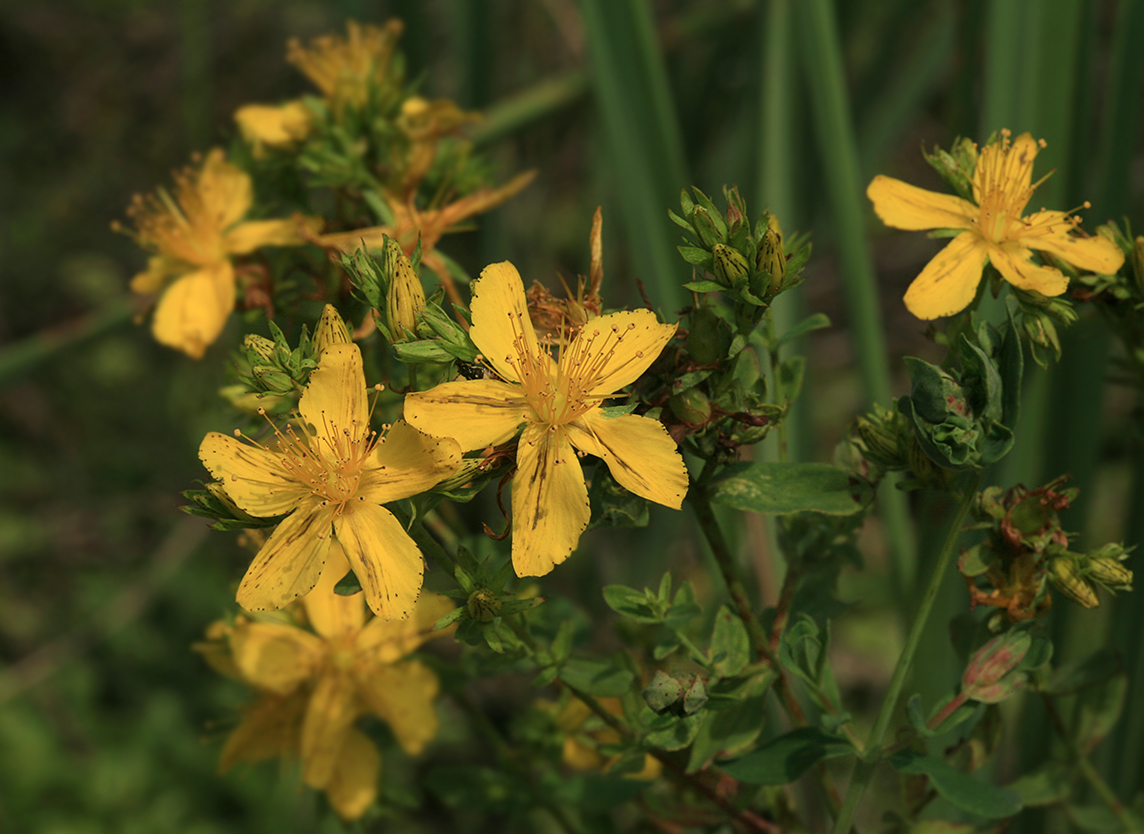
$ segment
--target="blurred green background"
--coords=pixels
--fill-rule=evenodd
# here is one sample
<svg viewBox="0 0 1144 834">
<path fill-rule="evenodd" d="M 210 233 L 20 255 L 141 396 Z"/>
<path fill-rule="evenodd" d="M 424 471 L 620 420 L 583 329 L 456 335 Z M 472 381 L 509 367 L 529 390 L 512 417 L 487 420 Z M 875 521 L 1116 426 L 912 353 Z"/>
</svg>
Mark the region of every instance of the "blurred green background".
<svg viewBox="0 0 1144 834">
<path fill-rule="evenodd" d="M 918 150 L 1007 127 L 1049 140 L 1036 174 L 1059 169 L 1033 200 L 1057 209 L 1092 201 L 1085 225 L 1126 216 L 1144 230 L 1140 123 L 1144 3 L 1048 0 L 858 0 L 848 1 L 450 0 L 394 2 L 279 0 L 65 0 L 32 4 L 0 2 L 0 685 L 0 832 L 287 832 L 341 830 L 286 770 L 269 765 L 218 778 L 214 769 L 227 718 L 245 695 L 212 673 L 188 648 L 229 605 L 247 556 L 179 511 L 180 493 L 204 475 L 195 452 L 202 435 L 230 419 L 217 392 L 238 322 L 200 364 L 154 344 L 124 293 L 145 258 L 129 239 L 108 230 L 133 195 L 161 184 L 197 150 L 230 143 L 233 111 L 243 103 L 283 101 L 309 89 L 284 58 L 286 40 L 342 30 L 347 17 L 374 22 L 398 15 L 408 24 L 402 43 L 412 74 L 424 73 L 426 91 L 488 114 L 475 136 L 503 175 L 535 167 L 539 177 L 523 194 L 442 246 L 474 275 L 487 262 L 511 258 L 529 280 L 586 273 L 591 212 L 603 204 L 607 305 L 635 302 L 637 278 L 664 309 L 682 308 L 688 271 L 673 249 L 678 237 L 665 215 L 687 183 L 711 193 L 737 182 L 752 208 L 776 211 L 786 231 L 813 230 L 816 250 L 803 293 L 776 313 L 789 323 L 801 312 L 825 312 L 836 325 L 808 343 L 811 373 L 795 440 L 799 457 L 823 460 L 862 404 L 905 392 L 901 354 L 938 355 L 900 301 L 903 290 L 941 243 L 880 227 L 865 204 L 864 185 L 878 171 L 941 190 Z M 1101 386 L 1111 346 L 1099 321 L 1085 312 L 1052 376 L 1032 375 L 1019 446 L 999 481 L 1038 483 L 1069 470 L 1088 497 L 1068 520 L 1089 546 L 1124 537 L 1137 542 L 1144 518 L 1135 394 Z M 839 637 L 844 680 L 857 705 L 876 697 L 896 648 L 878 618 L 924 573 L 907 526 L 871 523 L 869 568 L 843 595 L 861 601 L 857 623 Z M 1095 612 L 1053 611 L 1063 655 L 1111 642 L 1124 650 L 1136 697 L 1144 688 L 1139 653 L 1144 607 L 1129 597 Z M 1123 797 L 1140 788 L 1144 717 L 1130 714 L 1100 762 Z M 953 682 L 941 617 L 930 632 L 937 661 L 919 674 L 915 689 L 940 694 Z M 1005 768 L 1035 760 L 1046 741 L 1030 730 Z M 947 616 L 966 605 L 961 581 L 951 577 Z M 780 566 L 762 562 L 764 600 Z M 442 818 L 431 809 L 417 818 L 425 831 Z M 663 568 L 645 565 L 632 569 L 639 582 Z M 900 496 L 884 508 L 891 518 L 905 507 Z"/>
</svg>

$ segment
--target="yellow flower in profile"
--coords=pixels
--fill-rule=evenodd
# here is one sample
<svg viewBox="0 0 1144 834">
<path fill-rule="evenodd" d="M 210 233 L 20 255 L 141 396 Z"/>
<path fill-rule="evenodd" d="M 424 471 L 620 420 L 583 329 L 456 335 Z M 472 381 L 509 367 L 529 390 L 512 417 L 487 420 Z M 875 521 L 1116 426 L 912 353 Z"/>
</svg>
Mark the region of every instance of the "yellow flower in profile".
<svg viewBox="0 0 1144 834">
<path fill-rule="evenodd" d="M 314 39 L 305 48 L 296 38 L 289 41 L 287 49 L 287 60 L 304 73 L 321 91 L 336 115 L 340 116 L 346 106 L 361 108 L 369 101 L 371 92 L 382 90 L 387 83 L 394 88 L 400 85 L 401 71 L 391 66 L 404 25 L 398 20 L 390 20 L 382 27 L 371 25 L 363 26 L 355 21 L 347 22 L 347 36 L 325 35 Z"/>
<path fill-rule="evenodd" d="M 213 628 L 207 635 L 215 639 L 198 647 L 212 665 L 260 691 L 260 695 L 246 710 L 242 721 L 229 736 L 221 755 L 220 768 L 224 772 L 237 763 L 300 756 L 306 785 L 326 792 L 338 815 L 348 820 L 359 818 L 376 799 L 381 760 L 374 743 L 353 725 L 361 716 L 374 715 L 385 721 L 404 750 L 411 755 L 420 754 L 437 733 L 439 723 L 433 703 L 440 688 L 433 670 L 408 655 L 433 635 L 432 625 L 454 605 L 439 595 L 423 595 L 408 620 L 368 619 L 361 593 L 341 597 L 333 588 L 351 566 L 335 541 L 317 587 L 300 601 L 313 632 L 282 622 L 241 621 L 233 627 Z"/>
<path fill-rule="evenodd" d="M 288 514 L 257 554 L 238 588 L 237 602 L 249 611 L 277 610 L 314 588 L 335 540 L 344 548 L 370 608 L 380 617 L 394 619 L 409 617 L 422 585 L 423 563 L 420 551 L 397 519 L 380 505 L 419 494 L 454 472 L 460 463 L 455 442 L 425 436 L 405 422 L 395 423 L 383 437 L 371 430 L 361 353 L 356 344 L 333 344 L 325 348 L 299 403 L 303 434 L 275 429 L 274 448 L 248 443 L 217 433 L 209 433 L 200 446 L 199 457 L 238 507 L 253 516 L 262 518 Z"/>
<path fill-rule="evenodd" d="M 245 141 L 253 146 L 255 159 L 264 156 L 264 148 L 286 149 L 304 140 L 311 132 L 313 115 L 302 101 L 294 100 L 278 106 L 255 104 L 245 105 L 235 112 L 234 118 Z"/>
<path fill-rule="evenodd" d="M 670 340 L 677 326 L 660 323 L 649 310 L 617 312 L 591 319 L 553 359 L 530 322 L 522 279 L 513 265 L 507 262 L 489 265 L 473 285 L 471 338 L 499 379 L 453 381 L 405 398 L 405 419 L 427 433 L 455 438 L 463 451 L 508 442 L 524 427 L 517 449 L 517 469 L 512 488 L 513 529 L 512 560 L 518 576 L 544 576 L 569 556 L 590 519 L 587 490 L 576 450 L 602 457 L 615 479 L 630 492 L 679 510 L 687 488 L 688 474 L 675 444 L 660 421 L 638 415 L 606 416 L 600 405 L 643 374 Z"/>
<path fill-rule="evenodd" d="M 206 348 L 216 340 L 235 305 L 236 279 L 231 257 L 247 254 L 262 246 L 286 246 L 303 244 L 303 225 L 316 229 L 314 221 L 300 218 L 240 222 L 253 203 L 251 177 L 227 161 L 222 150 L 214 148 L 199 165 L 176 173 L 174 195 L 162 189 L 146 198 L 137 194 L 127 211 L 136 226 L 134 238 L 144 248 L 154 253 L 146 270 L 133 278 L 132 291 L 149 294 L 161 293 L 154 315 L 152 327 L 156 340 L 200 359 Z"/>
<path fill-rule="evenodd" d="M 903 301 L 916 317 L 927 320 L 954 314 L 968 306 L 976 295 L 986 261 L 991 262 L 1005 280 L 1020 289 L 1057 297 L 1067 289 L 1068 278 L 1055 267 L 1034 264 L 1031 249 L 1045 252 L 1084 270 L 1110 275 L 1123 264 L 1123 254 L 1109 239 L 1074 235 L 1080 220 L 1069 212 L 1041 210 L 1029 215 L 1021 216 L 1037 185 L 1032 183 L 1033 161 L 1043 144 L 1025 133 L 1010 142 L 1007 129 L 999 140 L 981 149 L 973 177 L 973 203 L 953 195 L 931 192 L 885 176 L 877 175 L 866 190 L 878 216 L 889 226 L 906 230 L 963 229 L 912 282 Z"/>
</svg>

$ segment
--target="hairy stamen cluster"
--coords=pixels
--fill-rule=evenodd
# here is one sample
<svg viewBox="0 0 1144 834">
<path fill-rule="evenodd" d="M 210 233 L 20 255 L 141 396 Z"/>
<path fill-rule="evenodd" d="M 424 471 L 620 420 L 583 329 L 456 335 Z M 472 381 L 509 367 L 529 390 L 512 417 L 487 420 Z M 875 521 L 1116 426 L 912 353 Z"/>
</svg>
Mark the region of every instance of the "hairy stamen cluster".
<svg viewBox="0 0 1144 834">
<path fill-rule="evenodd" d="M 559 351 L 558 359 L 554 362 L 550 354 L 555 340 L 550 336 L 544 336 L 537 351 L 531 348 L 525 334 L 531 326 L 520 313 L 508 312 L 514 336 L 513 341 L 514 355 L 505 356 L 505 362 L 516 370 L 526 397 L 539 422 L 554 427 L 565 425 L 577 419 L 596 406 L 613 391 L 596 392 L 595 386 L 623 340 L 626 332 L 636 328 L 633 323 L 623 330 L 613 324 L 608 330 L 592 329 L 587 325 L 576 334 L 568 345 Z M 642 351 L 637 351 L 636 356 L 642 356 Z"/>
<path fill-rule="evenodd" d="M 206 264 L 225 259 L 228 255 L 224 243 L 224 219 L 218 207 L 224 205 L 223 201 L 210 199 L 211 184 L 202 182 L 198 172 L 192 167 L 173 173 L 175 184 L 173 197 L 165 188 L 147 196 L 135 195 L 127 211 L 137 229 L 136 240 L 145 248 L 160 251 L 168 256 L 190 264 Z"/>
</svg>

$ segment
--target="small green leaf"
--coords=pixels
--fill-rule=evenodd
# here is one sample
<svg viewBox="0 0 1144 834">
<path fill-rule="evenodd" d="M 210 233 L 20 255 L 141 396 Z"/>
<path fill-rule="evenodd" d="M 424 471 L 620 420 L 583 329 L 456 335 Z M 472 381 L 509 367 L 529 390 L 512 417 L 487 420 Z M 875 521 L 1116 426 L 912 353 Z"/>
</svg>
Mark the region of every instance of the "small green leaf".
<svg viewBox="0 0 1144 834">
<path fill-rule="evenodd" d="M 693 773 L 718 755 L 732 755 L 754 741 L 762 730 L 765 716 L 765 693 L 734 702 L 725 709 L 717 710 L 709 708 L 705 719 L 694 739 L 686 771 Z"/>
<path fill-rule="evenodd" d="M 710 656 L 716 670 L 721 677 L 728 677 L 738 674 L 750 661 L 750 650 L 748 634 L 742 620 L 724 604 L 716 615 L 710 647 Z"/>
<path fill-rule="evenodd" d="M 698 280 L 683 284 L 684 288 L 696 292 L 703 292 L 701 293 L 723 291 L 728 288 L 716 282 L 709 280 Z"/>
<path fill-rule="evenodd" d="M 708 487 L 710 499 L 714 502 L 737 509 L 760 513 L 781 514 L 809 511 L 838 515 L 849 515 L 860 511 L 871 502 L 873 494 L 869 484 L 854 478 L 838 467 L 821 463 L 797 463 L 756 462 L 732 465 Z"/>
<path fill-rule="evenodd" d="M 670 716 L 656 716 L 649 708 L 643 713 L 651 718 L 645 724 L 647 731 L 643 740 L 649 746 L 669 751 L 680 750 L 692 743 L 705 717 L 702 713 L 694 714 L 681 718 Z"/>
<path fill-rule="evenodd" d="M 1017 793 L 1025 807 L 1054 804 L 1066 800 L 1070 793 L 1077 774 L 1073 768 L 1055 760 L 1051 760 L 1035 770 L 1023 775 L 1008 785 L 1007 789 Z"/>
<path fill-rule="evenodd" d="M 1020 797 L 1014 791 L 984 782 L 955 768 L 943 759 L 905 750 L 891 757 L 888 762 L 900 772 L 911 775 L 927 775 L 933 787 L 946 801 L 963 811 L 989 819 L 998 819 L 1012 816 L 1022 808 Z"/>
<path fill-rule="evenodd" d="M 750 784 L 771 785 L 782 785 L 796 780 L 823 759 L 851 755 L 855 752 L 852 746 L 842 737 L 829 734 L 816 727 L 807 727 L 798 729 L 773 739 L 758 749 L 732 762 L 720 765 L 721 769 L 734 778 Z"/>
<path fill-rule="evenodd" d="M 651 608 L 645 593 L 636 591 L 626 586 L 618 585 L 611 585 L 603 588 L 603 595 L 606 603 L 616 612 L 636 622 L 651 624 L 660 622 L 662 618 Z"/>
</svg>

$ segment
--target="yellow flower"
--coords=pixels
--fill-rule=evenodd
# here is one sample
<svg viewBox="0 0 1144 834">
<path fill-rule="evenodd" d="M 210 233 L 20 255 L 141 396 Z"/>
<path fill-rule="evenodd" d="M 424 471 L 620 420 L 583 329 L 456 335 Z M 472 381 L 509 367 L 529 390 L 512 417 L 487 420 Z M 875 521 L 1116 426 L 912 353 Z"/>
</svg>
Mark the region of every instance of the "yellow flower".
<svg viewBox="0 0 1144 834">
<path fill-rule="evenodd" d="M 284 622 L 242 622 L 227 630 L 224 647 L 217 629 L 207 634 L 216 640 L 199 647 L 209 659 L 228 650 L 235 676 L 260 692 L 224 745 L 219 768 L 225 771 L 238 762 L 254 762 L 276 757 L 301 756 L 305 784 L 326 792 L 334 808 L 345 820 L 360 817 L 376 798 L 381 762 L 376 746 L 353 725 L 361 715 L 376 715 L 389 725 L 397 742 L 411 755 L 420 754 L 438 731 L 438 720 L 433 703 L 440 686 L 431 668 L 407 656 L 432 635 L 431 626 L 454 605 L 436 594 L 421 597 L 410 619 L 396 622 L 367 616 L 361 593 L 338 596 L 333 587 L 351 566 L 336 541 L 318 584 L 301 602 L 314 633 Z"/>
<path fill-rule="evenodd" d="M 1074 236 L 1079 219 L 1067 212 L 1044 210 L 1021 216 L 1037 185 L 1031 183 L 1033 160 L 1044 143 L 1035 141 L 1028 132 L 1009 142 L 1009 131 L 1002 131 L 1002 139 L 981 149 L 973 178 L 973 203 L 952 195 L 934 193 L 885 176 L 876 176 L 866 191 L 878 215 L 889 226 L 909 230 L 964 229 L 930 262 L 910 286 L 904 298 L 907 308 L 917 317 L 928 320 L 961 312 L 975 297 L 985 263 L 990 261 L 1006 281 L 1018 288 L 1057 297 L 1067 289 L 1068 278 L 1055 268 L 1031 262 L 1032 250 L 1044 251 L 1082 269 L 1104 274 L 1114 273 L 1123 264 L 1123 254 L 1112 242 L 1101 237 Z"/>
<path fill-rule="evenodd" d="M 136 226 L 135 238 L 140 245 L 153 253 L 146 271 L 134 276 L 131 289 L 140 293 L 162 293 L 155 311 L 152 328 L 156 339 L 197 359 L 216 340 L 234 306 L 236 283 L 231 258 L 268 245 L 285 246 L 303 244 L 302 225 L 315 226 L 314 222 L 301 218 L 239 222 L 252 205 L 252 184 L 248 175 L 226 160 L 222 149 L 212 150 L 198 167 L 176 172 L 173 196 L 163 189 L 145 198 L 137 194 L 127 212 Z"/>
<path fill-rule="evenodd" d="M 405 418 L 428 433 L 455 438 L 463 451 L 508 442 L 525 426 L 517 448 L 517 468 L 512 491 L 513 525 L 512 559 L 518 576 L 542 576 L 569 556 L 589 522 L 590 512 L 586 487 L 575 449 L 601 457 L 621 486 L 652 501 L 679 509 L 686 491 L 688 475 L 675 443 L 659 421 L 634 414 L 607 418 L 600 404 L 634 381 L 650 366 L 674 334 L 677 326 L 660 323 L 649 310 L 611 313 L 590 320 L 554 360 L 538 338 L 529 318 L 521 276 L 510 262 L 487 266 L 473 286 L 471 338 L 501 380 L 457 380 L 405 398 Z"/>
<path fill-rule="evenodd" d="M 253 146 L 255 159 L 264 156 L 263 148 L 286 149 L 305 139 L 312 129 L 312 113 L 303 102 L 295 100 L 279 106 L 254 104 L 242 106 L 235 114 L 234 118 L 245 141 Z"/>
<path fill-rule="evenodd" d="M 368 605 L 380 618 L 407 618 L 423 584 L 422 554 L 399 522 L 381 504 L 419 494 L 458 469 L 459 455 L 455 442 L 427 437 L 404 422 L 395 423 L 382 438 L 370 429 L 361 352 L 355 344 L 332 344 L 324 350 L 298 405 L 304 434 L 275 430 L 276 448 L 248 444 L 218 433 L 209 433 L 200 446 L 200 458 L 237 506 L 254 517 L 270 517 L 289 513 L 259 551 L 238 588 L 237 602 L 249 611 L 279 609 L 314 588 L 335 540 L 342 546 L 365 593 Z"/>
<path fill-rule="evenodd" d="M 404 25 L 399 20 L 390 20 L 382 27 L 371 25 L 362 26 L 354 20 L 347 23 L 347 37 L 326 35 L 313 39 L 308 47 L 304 47 L 296 39 L 289 41 L 286 59 L 304 73 L 321 91 L 330 104 L 333 111 L 340 116 L 346 106 L 361 108 L 369 101 L 371 92 L 381 90 L 387 81 L 400 83 L 400 73 L 391 72 L 391 66 Z"/>
</svg>

